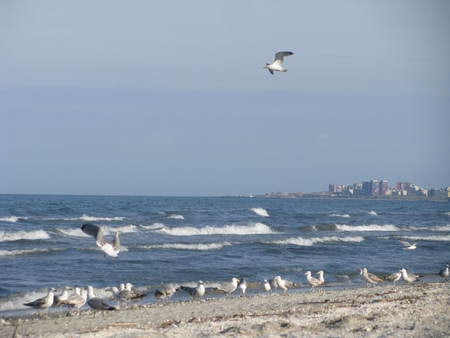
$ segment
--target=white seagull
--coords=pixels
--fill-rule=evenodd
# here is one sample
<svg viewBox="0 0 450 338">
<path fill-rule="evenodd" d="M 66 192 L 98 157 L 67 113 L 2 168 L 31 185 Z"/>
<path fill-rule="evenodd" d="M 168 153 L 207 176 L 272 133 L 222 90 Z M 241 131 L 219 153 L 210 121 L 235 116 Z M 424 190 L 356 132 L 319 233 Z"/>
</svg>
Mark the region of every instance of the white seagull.
<svg viewBox="0 0 450 338">
<path fill-rule="evenodd" d="M 114 240 L 108 242 L 104 237 L 104 233 L 101 227 L 90 223 L 86 223 L 81 226 L 82 231 L 89 235 L 93 236 L 96 240 L 96 243 L 101 249 L 104 253 L 112 257 L 117 257 L 121 249 L 120 243 L 119 232 L 116 232 Z"/>
<path fill-rule="evenodd" d="M 267 279 L 265 279 L 264 278 L 263 283 L 264 290 L 268 292 L 271 291 L 271 286 Z"/>
<path fill-rule="evenodd" d="M 448 278 L 450 276 L 449 265 L 450 264 L 446 264 L 446 267 L 441 270 L 440 269 L 439 275 L 444 278 Z"/>
<path fill-rule="evenodd" d="M 417 281 L 422 277 L 407 271 L 407 270 L 403 268 L 399 270 L 401 271 L 402 277 L 406 282 L 411 283 Z"/>
<path fill-rule="evenodd" d="M 360 269 L 360 274 L 365 282 L 366 286 L 367 287 L 369 283 L 372 284 L 376 284 L 384 281 L 383 279 L 371 273 L 370 274 L 365 266 L 364 268 Z"/>
<path fill-rule="evenodd" d="M 48 292 L 47 296 L 40 298 L 28 303 L 24 303 L 23 305 L 29 306 L 38 309 L 47 309 L 53 305 L 54 299 L 54 293 L 55 289 L 54 288 L 50 288 Z"/>
<path fill-rule="evenodd" d="M 280 51 L 275 54 L 275 56 L 274 60 L 270 65 L 268 62 L 264 68 L 269 70 L 269 72 L 273 75 L 275 70 L 276 71 L 285 72 L 287 71 L 287 69 L 283 67 L 283 61 L 285 56 L 289 56 L 294 54 L 293 52 L 289 51 Z"/>
<path fill-rule="evenodd" d="M 216 288 L 217 290 L 225 292 L 229 294 L 233 293 L 237 288 L 240 281 L 238 278 L 234 277 L 233 277 L 230 282 L 223 282 L 217 287 Z"/>
<path fill-rule="evenodd" d="M 397 271 L 386 277 L 386 280 L 393 282 L 394 284 L 401 279 L 402 275 L 401 271 Z"/>
<path fill-rule="evenodd" d="M 205 294 L 205 289 L 203 281 L 199 280 L 196 287 L 180 286 L 180 289 L 187 292 L 194 298 L 199 297 L 203 297 Z"/>
<path fill-rule="evenodd" d="M 239 281 L 238 287 L 240 290 L 243 296 L 245 296 L 245 294 L 247 287 L 247 283 L 245 279 L 243 278 Z"/>
<path fill-rule="evenodd" d="M 309 284 L 313 287 L 314 287 L 322 285 L 322 282 L 320 280 L 313 277 L 312 278 L 311 271 L 306 271 L 305 274 L 307 280 Z"/>
<path fill-rule="evenodd" d="M 400 241 L 404 247 L 403 249 L 406 250 L 415 250 L 417 247 L 417 243 L 414 243 L 412 244 L 406 241 Z"/>
</svg>

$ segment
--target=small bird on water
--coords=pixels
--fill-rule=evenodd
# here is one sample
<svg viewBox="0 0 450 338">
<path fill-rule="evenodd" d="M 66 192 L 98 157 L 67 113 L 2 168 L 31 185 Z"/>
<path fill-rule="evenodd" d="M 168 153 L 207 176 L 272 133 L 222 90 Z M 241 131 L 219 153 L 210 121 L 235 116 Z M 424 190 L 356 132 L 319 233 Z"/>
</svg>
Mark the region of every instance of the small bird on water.
<svg viewBox="0 0 450 338">
<path fill-rule="evenodd" d="M 264 68 L 269 70 L 269 71 L 273 76 L 274 72 L 274 71 L 285 72 L 288 70 L 283 66 L 284 57 L 289 56 L 294 54 L 293 52 L 289 51 L 280 51 L 275 54 L 275 56 L 274 60 L 270 65 L 268 62 Z"/>
</svg>

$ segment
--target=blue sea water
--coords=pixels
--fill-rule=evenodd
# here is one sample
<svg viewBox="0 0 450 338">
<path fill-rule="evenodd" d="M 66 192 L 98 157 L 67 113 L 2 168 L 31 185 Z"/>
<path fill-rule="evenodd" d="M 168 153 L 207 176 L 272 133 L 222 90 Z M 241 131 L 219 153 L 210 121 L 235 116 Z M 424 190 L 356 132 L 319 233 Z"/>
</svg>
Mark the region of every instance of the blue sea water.
<svg viewBox="0 0 450 338">
<path fill-rule="evenodd" d="M 446 202 L 386 200 L 250 198 L 242 197 L 156 197 L 100 196 L 0 195 L 0 311 L 24 310 L 23 301 L 44 292 L 48 287 L 81 286 L 92 285 L 101 290 L 125 282 L 131 282 L 137 286 L 153 289 L 164 283 L 191 283 L 200 279 L 210 283 L 228 280 L 233 276 L 243 277 L 254 284 L 277 275 L 299 283 L 305 283 L 304 272 L 323 270 L 330 286 L 361 287 L 359 268 L 365 266 L 372 272 L 383 274 L 391 273 L 403 267 L 432 279 L 443 266 L 450 261 L 450 204 Z M 80 225 L 88 222 L 102 226 L 109 237 L 120 231 L 123 250 L 117 258 L 105 257 L 92 238 L 81 232 Z M 404 250 L 400 240 L 419 243 L 416 251 Z M 153 298 L 149 296 L 143 302 L 154 302 Z"/>
</svg>

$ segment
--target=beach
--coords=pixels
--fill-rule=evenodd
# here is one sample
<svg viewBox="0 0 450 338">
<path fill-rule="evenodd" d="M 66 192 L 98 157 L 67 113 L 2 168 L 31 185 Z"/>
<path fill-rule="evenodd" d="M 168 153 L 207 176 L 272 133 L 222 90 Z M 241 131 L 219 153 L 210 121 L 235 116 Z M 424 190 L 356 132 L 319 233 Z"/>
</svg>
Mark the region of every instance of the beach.
<svg viewBox="0 0 450 338">
<path fill-rule="evenodd" d="M 175 302 L 167 301 L 156 304 L 140 305 L 130 305 L 115 311 L 96 311 L 88 310 L 78 313 L 52 312 L 0 319 L 0 337 L 192 337 L 235 336 L 296 337 L 300 336 L 317 337 L 372 337 L 385 336 L 408 337 L 445 337 L 450 331 L 450 284 L 446 282 L 425 283 L 377 286 L 326 290 L 304 288 L 283 293 L 261 293 L 247 297 L 232 296 L 220 298 Z"/>
</svg>

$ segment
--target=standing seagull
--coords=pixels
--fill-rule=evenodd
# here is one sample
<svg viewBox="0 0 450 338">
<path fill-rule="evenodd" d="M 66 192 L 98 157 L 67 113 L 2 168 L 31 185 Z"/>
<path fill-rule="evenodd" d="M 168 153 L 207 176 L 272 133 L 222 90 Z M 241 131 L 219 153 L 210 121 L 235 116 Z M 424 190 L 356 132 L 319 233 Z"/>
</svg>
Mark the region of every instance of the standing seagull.
<svg viewBox="0 0 450 338">
<path fill-rule="evenodd" d="M 93 287 L 92 286 L 88 286 L 88 299 L 87 303 L 92 309 L 99 310 L 116 310 L 116 307 L 112 306 L 108 304 L 103 300 L 102 299 L 95 296 Z"/>
<path fill-rule="evenodd" d="M 263 284 L 264 290 L 268 292 L 271 291 L 271 286 L 267 279 L 264 279 Z"/>
<path fill-rule="evenodd" d="M 406 269 L 402 268 L 401 270 L 400 268 L 401 275 L 402 273 L 402 278 L 409 283 L 411 283 L 419 280 L 421 276 L 419 276 L 407 271 Z"/>
<path fill-rule="evenodd" d="M 243 278 L 239 281 L 238 287 L 241 291 L 242 295 L 245 296 L 245 294 L 247 287 L 247 283 L 245 279 Z"/>
<path fill-rule="evenodd" d="M 40 298 L 28 303 L 22 304 L 24 305 L 32 307 L 38 309 L 47 309 L 53 305 L 54 299 L 54 293 L 55 289 L 51 288 L 50 288 L 48 292 L 47 296 Z"/>
<path fill-rule="evenodd" d="M 223 282 L 216 288 L 217 290 L 225 292 L 229 294 L 233 293 L 237 288 L 240 281 L 238 278 L 234 277 L 233 277 L 231 281 L 232 282 Z"/>
<path fill-rule="evenodd" d="M 199 280 L 196 287 L 180 286 L 180 289 L 187 292 L 194 298 L 199 297 L 203 297 L 205 294 L 205 288 L 203 282 L 204 281 Z"/>
<path fill-rule="evenodd" d="M 440 276 L 444 278 L 448 278 L 450 276 L 449 265 L 450 264 L 446 264 L 446 267 L 444 269 L 440 270 L 439 275 Z"/>
<path fill-rule="evenodd" d="M 401 271 L 397 271 L 386 277 L 386 280 L 391 281 L 395 284 L 395 283 L 401 279 L 402 275 Z"/>
<path fill-rule="evenodd" d="M 369 283 L 372 284 L 376 284 L 384 281 L 383 279 L 373 274 L 368 272 L 367 268 L 363 267 L 365 268 L 360 269 L 360 274 L 365 282 L 367 287 Z"/>
<path fill-rule="evenodd" d="M 311 271 L 306 271 L 305 274 L 306 278 L 308 282 L 311 286 L 312 288 L 318 286 L 322 285 L 322 284 L 321 280 L 315 278 L 311 276 Z"/>
<path fill-rule="evenodd" d="M 270 64 L 266 63 L 266 65 L 264 68 L 269 70 L 269 72 L 273 75 L 275 70 L 276 71 L 285 72 L 287 71 L 287 69 L 283 67 L 283 60 L 285 56 L 289 56 L 294 54 L 293 52 L 287 51 L 280 51 L 275 54 L 275 56 L 274 61 Z"/>
<path fill-rule="evenodd" d="M 96 243 L 101 249 L 104 253 L 112 257 L 117 257 L 121 249 L 120 244 L 119 232 L 116 232 L 114 240 L 110 241 L 104 240 L 104 233 L 101 227 L 90 223 L 86 223 L 81 226 L 82 231 L 89 235 L 93 236 L 96 240 Z"/>
</svg>

